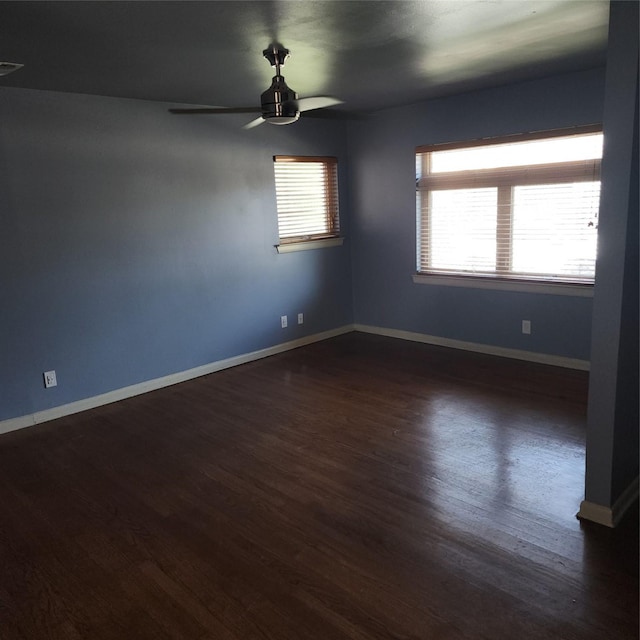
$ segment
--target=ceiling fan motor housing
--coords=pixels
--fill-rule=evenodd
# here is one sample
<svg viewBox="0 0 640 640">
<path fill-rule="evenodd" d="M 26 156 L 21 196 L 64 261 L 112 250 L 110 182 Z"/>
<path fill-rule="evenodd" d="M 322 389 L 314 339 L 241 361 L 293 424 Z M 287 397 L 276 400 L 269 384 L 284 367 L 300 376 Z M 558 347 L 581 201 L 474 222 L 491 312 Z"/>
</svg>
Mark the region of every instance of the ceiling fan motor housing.
<svg viewBox="0 0 640 640">
<path fill-rule="evenodd" d="M 264 120 L 272 124 L 289 124 L 298 120 L 300 113 L 298 106 L 298 97 L 297 93 L 288 87 L 283 76 L 277 75 L 273 77 L 271 86 L 261 95 L 262 116 Z"/>
</svg>

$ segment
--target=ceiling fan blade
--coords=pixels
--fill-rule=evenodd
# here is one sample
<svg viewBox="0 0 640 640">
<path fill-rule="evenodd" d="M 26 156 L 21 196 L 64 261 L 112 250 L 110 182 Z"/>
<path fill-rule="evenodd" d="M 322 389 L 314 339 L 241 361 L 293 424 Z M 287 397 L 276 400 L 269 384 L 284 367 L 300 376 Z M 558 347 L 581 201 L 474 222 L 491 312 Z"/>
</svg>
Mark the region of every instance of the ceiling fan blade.
<svg viewBox="0 0 640 640">
<path fill-rule="evenodd" d="M 259 107 L 241 107 L 233 108 L 211 107 L 209 108 L 173 108 L 168 110 L 173 114 L 189 115 L 194 114 L 222 114 L 229 113 L 233 114 L 242 113 L 259 113 L 263 110 Z"/>
<path fill-rule="evenodd" d="M 329 96 L 314 96 L 312 97 L 302 98 L 297 101 L 299 111 L 302 112 L 329 107 L 343 103 L 343 101 Z"/>
<path fill-rule="evenodd" d="M 251 121 L 242 127 L 244 129 L 250 129 L 255 127 L 261 124 L 265 121 L 263 117 L 259 115 L 259 117 Z"/>
<path fill-rule="evenodd" d="M 308 112 L 303 115 L 305 119 L 309 118 L 333 120 L 346 121 L 363 120 L 368 118 L 369 114 L 360 112 L 344 111 L 329 109 L 319 109 Z"/>
</svg>

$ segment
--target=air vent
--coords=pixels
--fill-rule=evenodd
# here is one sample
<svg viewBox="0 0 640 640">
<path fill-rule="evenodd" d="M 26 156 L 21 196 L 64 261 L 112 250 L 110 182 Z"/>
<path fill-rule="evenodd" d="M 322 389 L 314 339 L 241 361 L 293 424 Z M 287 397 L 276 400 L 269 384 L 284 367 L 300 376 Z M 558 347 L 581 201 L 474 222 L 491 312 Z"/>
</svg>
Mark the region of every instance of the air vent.
<svg viewBox="0 0 640 640">
<path fill-rule="evenodd" d="M 23 67 L 25 65 L 21 64 L 8 62 L 0 62 L 0 76 L 4 76 L 9 74 Z"/>
</svg>

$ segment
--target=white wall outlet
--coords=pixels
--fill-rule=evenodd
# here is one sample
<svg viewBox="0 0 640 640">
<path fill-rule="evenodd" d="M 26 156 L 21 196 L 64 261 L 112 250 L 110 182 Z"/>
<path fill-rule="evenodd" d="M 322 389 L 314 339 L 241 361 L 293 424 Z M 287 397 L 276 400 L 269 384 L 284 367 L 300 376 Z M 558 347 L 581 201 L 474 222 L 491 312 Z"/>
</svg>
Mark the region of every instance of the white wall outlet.
<svg viewBox="0 0 640 640">
<path fill-rule="evenodd" d="M 304 317 L 303 313 L 298 313 L 297 320 L 299 325 L 300 325 L 304 323 Z"/>
<path fill-rule="evenodd" d="M 44 378 L 44 382 L 45 388 L 48 388 L 57 386 L 57 381 L 56 374 L 55 370 L 51 370 L 53 371 L 44 372 L 43 376 Z"/>
<path fill-rule="evenodd" d="M 522 333 L 527 335 L 531 334 L 531 321 L 529 320 L 522 320 Z"/>
<path fill-rule="evenodd" d="M 283 329 L 287 327 L 288 325 L 287 317 L 288 316 L 285 315 L 281 316 L 281 326 Z"/>
</svg>

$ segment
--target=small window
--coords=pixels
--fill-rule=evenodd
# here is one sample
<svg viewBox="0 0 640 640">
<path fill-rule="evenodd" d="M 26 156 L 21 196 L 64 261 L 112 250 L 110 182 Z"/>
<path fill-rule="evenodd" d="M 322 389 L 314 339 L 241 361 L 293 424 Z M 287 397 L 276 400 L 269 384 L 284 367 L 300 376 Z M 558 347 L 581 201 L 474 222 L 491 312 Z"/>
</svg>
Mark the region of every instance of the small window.
<svg viewBox="0 0 640 640">
<path fill-rule="evenodd" d="M 327 157 L 274 156 L 274 164 L 279 234 L 280 244 L 307 242 L 339 237 L 339 223 L 337 176 L 337 158 Z"/>
<path fill-rule="evenodd" d="M 591 127 L 578 132 L 525 136 L 518 136 L 517 140 L 485 142 L 479 144 L 445 145 L 418 148 L 416 153 L 417 189 L 417 269 L 419 274 L 435 274 L 581 284 L 592 284 L 594 280 L 600 188 L 600 163 L 602 155 L 603 137 L 601 131 Z"/>
</svg>

